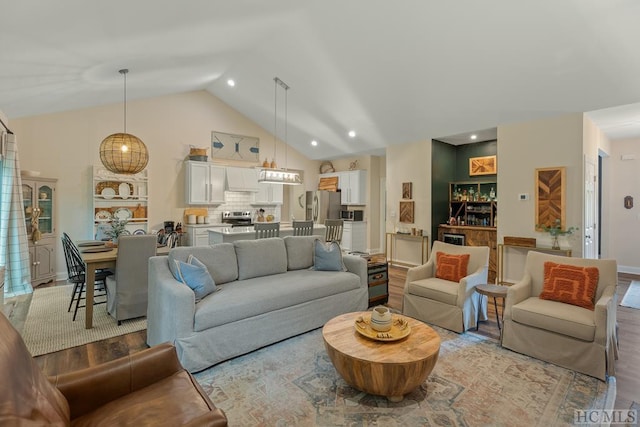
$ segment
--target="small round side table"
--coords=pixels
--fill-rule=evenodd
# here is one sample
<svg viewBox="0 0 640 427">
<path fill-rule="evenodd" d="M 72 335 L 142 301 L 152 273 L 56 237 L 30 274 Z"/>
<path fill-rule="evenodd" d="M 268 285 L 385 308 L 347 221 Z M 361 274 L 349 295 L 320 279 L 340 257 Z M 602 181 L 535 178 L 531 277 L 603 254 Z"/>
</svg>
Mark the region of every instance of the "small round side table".
<svg viewBox="0 0 640 427">
<path fill-rule="evenodd" d="M 494 301 L 494 306 L 496 314 L 496 319 L 499 330 L 501 330 L 500 318 L 498 314 L 497 302 L 497 298 L 502 298 L 502 318 L 504 315 L 505 301 L 506 299 L 508 288 L 507 286 L 496 285 L 492 284 L 480 284 L 475 287 L 475 289 L 478 294 L 478 306 L 476 324 L 476 332 L 479 328 L 479 319 L 480 309 L 482 301 L 482 296 L 493 297 Z"/>
</svg>

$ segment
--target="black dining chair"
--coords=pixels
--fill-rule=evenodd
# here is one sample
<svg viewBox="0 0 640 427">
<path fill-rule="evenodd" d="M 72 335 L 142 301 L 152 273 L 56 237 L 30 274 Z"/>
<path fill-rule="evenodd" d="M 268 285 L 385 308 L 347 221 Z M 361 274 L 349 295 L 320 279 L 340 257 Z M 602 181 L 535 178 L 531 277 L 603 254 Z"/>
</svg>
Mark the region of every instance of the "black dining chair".
<svg viewBox="0 0 640 427">
<path fill-rule="evenodd" d="M 86 291 L 86 276 L 85 265 L 83 261 L 78 248 L 73 242 L 67 233 L 63 233 L 61 238 L 66 262 L 68 277 L 67 281 L 74 285 L 68 309 L 69 313 L 75 301 L 75 308 L 73 318 L 75 322 L 78 310 L 85 305 L 80 306 L 80 301 L 86 299 L 83 295 Z M 94 287 L 95 291 L 95 297 L 105 297 L 99 301 L 94 297 L 94 305 L 106 303 L 106 277 L 114 273 L 108 270 L 96 270 Z"/>
</svg>

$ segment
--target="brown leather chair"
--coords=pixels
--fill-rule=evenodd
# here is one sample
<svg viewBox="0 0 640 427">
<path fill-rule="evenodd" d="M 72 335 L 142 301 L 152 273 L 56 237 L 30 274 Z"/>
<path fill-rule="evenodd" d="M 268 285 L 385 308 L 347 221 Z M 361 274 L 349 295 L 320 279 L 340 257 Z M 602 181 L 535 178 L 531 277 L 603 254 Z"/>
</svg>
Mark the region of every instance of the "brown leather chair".
<svg viewBox="0 0 640 427">
<path fill-rule="evenodd" d="M 223 411 L 216 408 L 195 380 L 179 363 L 174 347 L 169 344 L 162 344 L 101 365 L 49 378 L 42 373 L 30 354 L 23 340 L 4 315 L 0 315 L 0 425 L 41 425 L 68 426 L 102 425 L 139 426 L 152 425 L 227 426 L 227 420 Z"/>
</svg>

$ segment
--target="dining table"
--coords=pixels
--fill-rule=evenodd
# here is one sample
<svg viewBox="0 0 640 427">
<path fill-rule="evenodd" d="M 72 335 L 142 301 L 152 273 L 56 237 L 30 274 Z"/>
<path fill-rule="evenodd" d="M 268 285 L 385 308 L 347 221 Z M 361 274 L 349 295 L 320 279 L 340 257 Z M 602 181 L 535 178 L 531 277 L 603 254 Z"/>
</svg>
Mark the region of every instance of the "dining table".
<svg viewBox="0 0 640 427">
<path fill-rule="evenodd" d="M 86 282 L 86 293 L 85 328 L 90 330 L 93 326 L 94 286 L 89 284 L 95 284 L 95 279 L 96 271 L 100 269 L 112 269 L 116 268 L 116 263 L 118 250 L 117 247 L 108 248 L 105 246 L 103 251 L 100 251 L 99 247 L 93 246 L 89 248 L 79 247 L 82 259 L 85 264 Z M 162 246 L 157 248 L 156 255 L 167 255 L 170 249 L 168 246 Z"/>
</svg>

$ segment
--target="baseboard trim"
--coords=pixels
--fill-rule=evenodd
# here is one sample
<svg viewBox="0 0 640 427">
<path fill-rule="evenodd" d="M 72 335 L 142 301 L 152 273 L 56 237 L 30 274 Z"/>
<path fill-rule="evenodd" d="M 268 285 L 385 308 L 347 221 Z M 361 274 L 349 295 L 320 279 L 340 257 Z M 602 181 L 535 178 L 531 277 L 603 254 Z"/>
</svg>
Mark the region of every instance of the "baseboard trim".
<svg viewBox="0 0 640 427">
<path fill-rule="evenodd" d="M 636 274 L 640 275 L 640 267 L 618 265 L 618 272 L 621 273 Z"/>
</svg>

